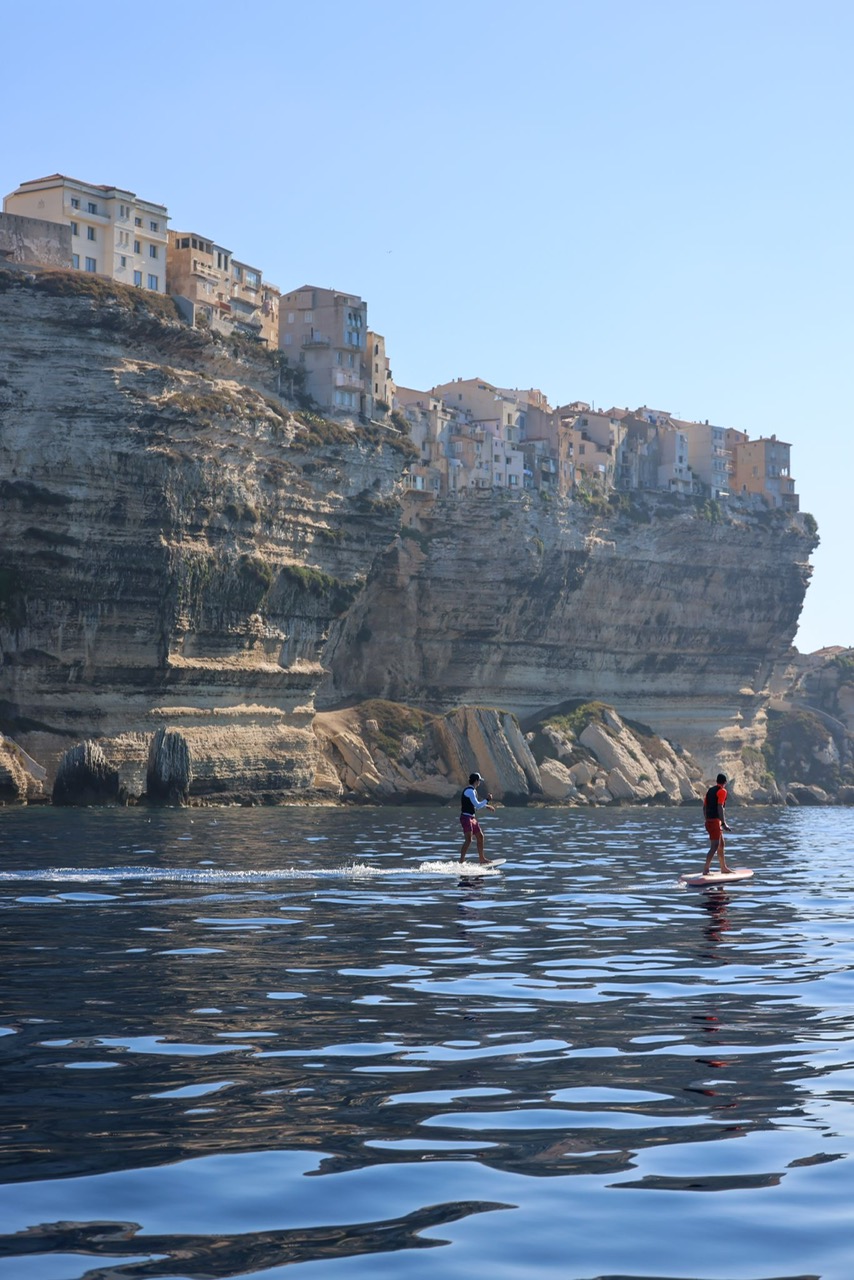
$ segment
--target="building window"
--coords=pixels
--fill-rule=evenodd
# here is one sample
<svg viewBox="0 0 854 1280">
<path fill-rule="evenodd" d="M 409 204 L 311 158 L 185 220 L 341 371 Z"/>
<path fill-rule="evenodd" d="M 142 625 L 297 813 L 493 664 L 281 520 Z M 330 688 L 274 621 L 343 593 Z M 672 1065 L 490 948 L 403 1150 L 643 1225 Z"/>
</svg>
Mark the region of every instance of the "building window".
<svg viewBox="0 0 854 1280">
<path fill-rule="evenodd" d="M 98 214 L 98 205 L 94 202 L 88 202 L 87 207 L 89 213 L 94 214 Z"/>
<path fill-rule="evenodd" d="M 284 334 L 284 346 L 291 346 L 293 342 L 293 336 L 289 333 Z"/>
<path fill-rule="evenodd" d="M 125 256 L 121 254 L 120 259 L 120 266 L 123 270 L 127 265 L 127 260 Z"/>
<path fill-rule="evenodd" d="M 143 223 L 141 217 L 134 217 L 134 225 L 137 227 L 142 227 Z"/>
<path fill-rule="evenodd" d="M 77 222 L 72 221 L 70 225 L 71 225 L 71 231 L 72 235 L 77 236 L 79 233 L 79 228 Z"/>
<path fill-rule="evenodd" d="M 150 258 L 154 259 L 158 259 L 158 247 L 153 244 L 149 246 L 149 254 Z"/>
<path fill-rule="evenodd" d="M 72 254 L 72 264 L 73 268 L 79 270 L 80 266 L 80 258 L 79 254 Z"/>
<path fill-rule="evenodd" d="M 309 324 L 313 323 L 313 311 L 306 311 L 303 317 L 304 323 Z"/>
<path fill-rule="evenodd" d="M 158 290 L 159 286 L 159 280 L 158 276 L 153 274 L 148 274 L 148 288 L 152 290 Z"/>
<path fill-rule="evenodd" d="M 233 264 L 233 273 L 234 279 L 238 281 L 242 280 L 242 268 L 237 264 Z"/>
<path fill-rule="evenodd" d="M 142 287 L 142 272 L 138 270 L 134 270 L 134 285 Z"/>
<path fill-rule="evenodd" d="M 258 287 L 260 284 L 260 275 L 256 272 L 248 269 L 245 274 L 245 281 L 248 287 Z"/>
<path fill-rule="evenodd" d="M 159 232 L 159 222 L 152 220 L 150 222 L 150 230 L 154 232 Z"/>
<path fill-rule="evenodd" d="M 86 257 L 85 262 L 85 270 L 94 274 L 97 270 L 97 264 L 95 259 L 90 257 Z"/>
<path fill-rule="evenodd" d="M 80 209 L 80 202 L 78 198 L 71 197 L 70 201 L 71 207 L 75 209 Z"/>
<path fill-rule="evenodd" d="M 134 240 L 134 253 L 138 255 L 141 253 L 141 242 L 138 240 Z"/>
<path fill-rule="evenodd" d="M 95 232 L 95 228 L 91 227 L 87 227 L 87 239 L 90 241 L 95 241 L 96 237 Z"/>
<path fill-rule="evenodd" d="M 295 312 L 287 312 L 287 321 L 289 324 L 293 324 L 295 319 Z"/>
</svg>

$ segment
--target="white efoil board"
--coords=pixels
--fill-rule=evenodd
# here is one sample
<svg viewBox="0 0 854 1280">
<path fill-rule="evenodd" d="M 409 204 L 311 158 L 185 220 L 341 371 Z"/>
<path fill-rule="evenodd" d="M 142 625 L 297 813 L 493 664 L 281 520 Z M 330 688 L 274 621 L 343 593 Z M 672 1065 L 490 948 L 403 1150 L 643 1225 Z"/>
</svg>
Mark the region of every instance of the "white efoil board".
<svg viewBox="0 0 854 1280">
<path fill-rule="evenodd" d="M 427 873 L 469 876 L 481 876 L 493 874 L 497 874 L 498 867 L 504 864 L 507 860 L 503 858 L 490 859 L 486 865 L 481 864 L 475 855 L 474 860 L 470 859 L 463 863 L 456 859 L 449 861 L 434 861 L 421 863 L 418 870 L 423 873 Z"/>
<path fill-rule="evenodd" d="M 713 872 L 703 875 L 684 875 L 680 877 L 682 883 L 691 886 L 705 886 L 732 883 L 752 878 L 754 874 L 753 869 L 743 868 L 738 868 L 729 873 Z"/>
</svg>

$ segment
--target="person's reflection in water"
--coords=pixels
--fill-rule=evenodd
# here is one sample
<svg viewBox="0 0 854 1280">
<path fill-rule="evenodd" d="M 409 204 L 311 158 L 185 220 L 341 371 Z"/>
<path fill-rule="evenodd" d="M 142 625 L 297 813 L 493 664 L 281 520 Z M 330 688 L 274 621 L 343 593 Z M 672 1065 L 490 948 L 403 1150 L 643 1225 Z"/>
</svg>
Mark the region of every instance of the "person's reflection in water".
<svg viewBox="0 0 854 1280">
<path fill-rule="evenodd" d="M 706 938 L 716 947 L 721 943 L 723 934 L 732 928 L 727 911 L 731 902 L 731 897 L 723 887 L 704 892 L 702 896 L 702 907 L 708 913 L 710 917 L 705 930 Z M 708 955 L 716 955 L 713 950 Z"/>
</svg>

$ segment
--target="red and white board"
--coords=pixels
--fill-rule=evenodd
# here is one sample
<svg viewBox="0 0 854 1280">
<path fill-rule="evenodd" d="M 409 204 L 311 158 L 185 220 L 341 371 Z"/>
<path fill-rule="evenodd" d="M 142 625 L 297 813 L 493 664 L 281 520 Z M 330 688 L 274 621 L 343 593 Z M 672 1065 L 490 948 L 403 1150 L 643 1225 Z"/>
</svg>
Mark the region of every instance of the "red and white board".
<svg viewBox="0 0 854 1280">
<path fill-rule="evenodd" d="M 732 883 L 752 878 L 754 874 L 753 869 L 739 868 L 727 873 L 715 872 L 690 876 L 684 875 L 680 877 L 681 882 L 690 886 L 709 886 Z"/>
</svg>

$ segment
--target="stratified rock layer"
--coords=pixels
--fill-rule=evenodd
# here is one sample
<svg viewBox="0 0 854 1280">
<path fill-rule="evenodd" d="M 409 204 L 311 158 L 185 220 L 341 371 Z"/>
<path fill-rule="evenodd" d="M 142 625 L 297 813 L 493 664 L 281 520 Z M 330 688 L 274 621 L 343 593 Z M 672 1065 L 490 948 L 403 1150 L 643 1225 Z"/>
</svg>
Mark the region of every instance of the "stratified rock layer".
<svg viewBox="0 0 854 1280">
<path fill-rule="evenodd" d="M 150 295 L 119 292 L 112 301 L 78 292 L 86 284 L 59 276 L 28 279 L 0 271 L 0 650 L 2 661 L 0 725 L 53 774 L 65 749 L 85 739 L 101 740 L 130 795 L 143 793 L 150 736 L 161 727 L 182 731 L 192 757 L 195 794 L 279 795 L 310 790 L 320 755 L 311 726 L 323 647 L 331 622 L 357 594 L 378 548 L 387 545 L 401 512 L 392 497 L 405 457 L 376 430 L 354 430 L 290 412 L 277 397 L 277 362 L 256 346 L 217 343 L 145 309 Z"/>
<path fill-rule="evenodd" d="M 442 714 L 437 750 L 453 764 L 444 783 L 404 743 L 391 770 L 371 768 L 402 794 L 450 794 L 481 753 L 487 754 L 508 796 L 542 795 L 543 779 L 528 761 L 526 724 L 574 699 L 600 699 L 687 746 L 709 772 L 717 766 L 749 776 L 763 738 L 769 672 L 790 649 L 809 576 L 808 556 L 815 540 L 804 519 L 655 497 L 590 506 L 476 491 L 437 505 L 423 495 L 403 496 L 402 475 L 412 448 L 392 430 L 325 422 L 283 403 L 280 358 L 250 343 L 218 340 L 182 326 L 162 298 L 63 273 L 33 276 L 0 269 L 0 727 L 54 776 L 62 753 L 79 742 L 98 741 L 129 796 L 144 794 L 151 741 L 158 729 L 180 734 L 192 764 L 191 798 L 335 797 L 357 773 L 341 741 L 314 723 L 316 711 L 380 698 Z M 615 760 L 596 781 L 602 795 L 637 795 L 645 771 Z M 550 792 L 567 785 L 561 770 L 547 766 Z M 369 764 L 352 793 L 370 794 Z M 676 774 L 660 786 L 673 799 L 681 786 Z M 9 792 L 19 797 L 23 782 L 9 777 Z"/>
<path fill-rule="evenodd" d="M 530 719 L 570 699 L 600 699 L 686 746 L 709 767 L 743 766 L 743 748 L 762 740 L 769 673 L 789 653 L 810 573 L 808 557 L 815 540 L 802 518 L 656 497 L 594 508 L 471 492 L 463 499 L 432 504 L 411 497 L 409 522 L 383 556 L 328 647 L 332 677 L 322 699 L 379 697 L 441 709 L 470 702 L 488 702 Z"/>
</svg>

